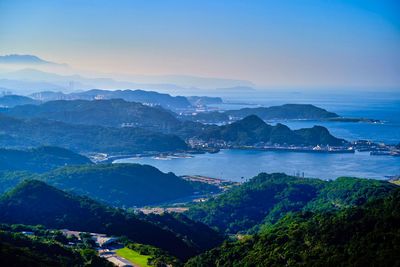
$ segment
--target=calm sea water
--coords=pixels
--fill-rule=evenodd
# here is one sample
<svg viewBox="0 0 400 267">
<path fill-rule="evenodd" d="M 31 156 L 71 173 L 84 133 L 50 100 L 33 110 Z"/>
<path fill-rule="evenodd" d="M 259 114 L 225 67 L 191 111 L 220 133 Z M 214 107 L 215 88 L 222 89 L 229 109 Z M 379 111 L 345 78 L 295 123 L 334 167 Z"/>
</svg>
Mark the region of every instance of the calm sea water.
<svg viewBox="0 0 400 267">
<path fill-rule="evenodd" d="M 310 127 L 317 125 L 321 125 L 327 127 L 331 132 L 335 136 L 349 140 L 365 139 L 375 141 L 395 144 L 400 142 L 400 90 L 389 92 L 342 92 L 338 93 L 330 92 L 273 92 L 231 96 L 225 96 L 224 99 L 229 104 L 218 105 L 217 107 L 221 109 L 239 109 L 243 107 L 268 106 L 281 105 L 286 103 L 313 104 L 345 117 L 361 117 L 381 120 L 383 124 L 361 123 L 337 122 L 309 121 L 278 121 L 294 129 Z M 233 103 L 249 103 L 253 105 L 238 105 Z M 270 123 L 276 123 L 276 121 Z"/>
<path fill-rule="evenodd" d="M 327 179 L 332 179 L 342 176 L 350 176 L 381 179 L 385 179 L 385 176 L 400 175 L 400 157 L 382 156 L 371 156 L 367 153 L 343 154 L 324 154 L 295 152 L 224 150 L 219 153 L 198 155 L 192 158 L 183 158 L 167 160 L 160 160 L 149 158 L 124 159 L 118 161 L 153 165 L 165 172 L 173 172 L 178 175 L 195 174 L 237 181 L 242 181 L 252 177 L 261 172 L 284 172 L 288 174 L 303 173 L 307 177 L 313 177 Z M 274 92 L 228 96 L 222 97 L 231 104 L 218 105 L 219 109 L 238 109 L 249 105 L 240 105 L 231 103 L 250 103 L 254 106 L 269 106 L 290 103 L 306 103 L 313 104 L 346 117 L 362 117 L 382 120 L 384 124 L 307 121 L 280 121 L 293 129 L 322 125 L 328 128 L 335 136 L 349 140 L 366 139 L 374 141 L 396 144 L 400 142 L 400 91 L 397 92 L 343 92 L 339 93 L 331 92 L 322 93 L 310 92 L 303 93 L 295 92 Z"/>
<path fill-rule="evenodd" d="M 115 162 L 122 163 L 135 163 L 152 165 L 164 172 L 173 172 L 178 175 L 192 175 L 196 174 L 236 181 L 242 181 L 252 177 L 261 172 L 283 172 L 292 175 L 296 173 L 304 174 L 307 177 L 327 179 L 334 179 L 341 176 L 349 176 L 380 179 L 384 179 L 388 175 L 395 175 L 400 174 L 400 157 L 380 156 L 371 156 L 367 153 L 343 154 L 327 154 L 295 152 L 261 151 L 235 150 L 224 150 L 215 154 L 204 154 L 196 155 L 192 158 L 182 158 L 166 160 L 155 159 L 150 157 L 140 158 L 121 159 Z"/>
</svg>

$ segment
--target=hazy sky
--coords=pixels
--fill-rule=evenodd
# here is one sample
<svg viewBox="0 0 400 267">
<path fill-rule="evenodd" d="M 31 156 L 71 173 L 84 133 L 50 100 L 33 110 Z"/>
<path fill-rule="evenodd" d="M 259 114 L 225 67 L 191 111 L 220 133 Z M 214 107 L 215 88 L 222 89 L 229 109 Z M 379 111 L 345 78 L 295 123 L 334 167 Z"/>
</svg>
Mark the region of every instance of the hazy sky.
<svg viewBox="0 0 400 267">
<path fill-rule="evenodd" d="M 223 0 L 141 1 L 69 0 L 59 1 L 0 0 L 0 54 L 20 53 L 37 55 L 48 60 L 65 63 L 77 68 L 97 71 L 142 74 L 182 74 L 250 80 L 260 85 L 275 86 L 400 86 L 400 1 L 365 0 L 355 1 L 304 0 L 248 1 Z"/>
</svg>

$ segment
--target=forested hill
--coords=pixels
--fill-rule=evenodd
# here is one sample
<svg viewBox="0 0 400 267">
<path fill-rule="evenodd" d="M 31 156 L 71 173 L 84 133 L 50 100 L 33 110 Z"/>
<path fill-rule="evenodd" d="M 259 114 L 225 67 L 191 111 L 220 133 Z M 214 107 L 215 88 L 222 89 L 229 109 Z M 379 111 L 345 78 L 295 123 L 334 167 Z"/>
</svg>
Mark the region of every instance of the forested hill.
<svg viewBox="0 0 400 267">
<path fill-rule="evenodd" d="M 371 266 L 400 266 L 400 233 L 399 229 L 400 221 L 400 189 L 396 188 L 385 195 L 367 200 L 364 204 L 356 207 L 350 207 L 334 212 L 307 212 L 287 215 L 275 224 L 269 227 L 259 234 L 231 243 L 225 243 L 220 247 L 190 260 L 185 266 L 190 267 L 199 266 L 218 267 L 239 266 L 354 266 L 358 267 Z"/>
<path fill-rule="evenodd" d="M 196 233 L 198 227 L 197 223 L 180 222 L 179 218 L 166 214 L 170 225 L 163 223 L 163 217 L 146 219 L 145 215 L 136 215 L 102 205 L 88 198 L 78 197 L 64 192 L 39 181 L 31 180 L 23 182 L 14 189 L 2 196 L 0 200 L 0 223 L 17 224 L 43 225 L 48 228 L 59 229 L 71 229 L 81 231 L 103 233 L 118 236 L 125 236 L 134 242 L 153 245 L 167 251 L 181 259 L 185 259 L 200 252 L 218 245 L 222 239 L 216 232 L 205 226 L 202 227 L 202 236 Z M 175 223 L 184 227 L 174 227 Z"/>
<path fill-rule="evenodd" d="M 130 153 L 142 153 L 148 151 L 172 151 L 183 150 L 187 148 L 186 143 L 177 136 L 158 133 L 135 127 L 123 128 L 118 128 L 98 126 L 80 125 L 71 124 L 43 119 L 18 119 L 0 114 L 0 146 L 9 148 L 13 147 L 22 148 L 39 146 L 43 145 L 58 146 L 80 152 Z"/>
<path fill-rule="evenodd" d="M 41 102 L 28 97 L 17 95 L 5 95 L 1 97 L 0 98 L 0 108 L 11 108 L 19 105 L 38 104 Z"/>
<path fill-rule="evenodd" d="M 187 98 L 182 96 L 172 96 L 168 94 L 159 93 L 154 91 L 136 90 L 107 90 L 93 89 L 91 90 L 75 93 L 66 94 L 58 92 L 54 92 L 48 91 L 35 93 L 31 95 L 32 98 L 37 99 L 43 101 L 62 100 L 85 100 L 108 99 L 123 99 L 127 101 L 144 103 L 152 105 L 158 105 L 168 109 L 176 110 L 177 109 L 184 109 L 192 106 L 191 105 Z"/>
<path fill-rule="evenodd" d="M 140 103 L 128 102 L 121 99 L 114 99 L 110 100 L 69 100 L 52 101 L 39 105 L 24 105 L 5 110 L 4 114 L 27 121 L 34 118 L 36 122 L 45 120 L 49 123 L 53 122 L 54 126 L 62 127 L 57 122 L 67 123 L 72 127 L 67 133 L 73 131 L 79 126 L 81 131 L 90 131 L 90 129 L 83 129 L 84 125 L 112 127 L 117 129 L 104 128 L 100 130 L 118 133 L 109 133 L 105 135 L 112 135 L 116 138 L 125 132 L 134 132 L 128 136 L 150 141 L 151 137 L 146 138 L 145 130 L 152 132 L 172 133 L 186 139 L 196 137 L 211 143 L 216 140 L 230 143 L 234 145 L 254 145 L 258 143 L 297 145 L 327 145 L 338 146 L 344 144 L 344 140 L 332 136 L 327 129 L 321 126 L 296 130 L 292 130 L 288 127 L 279 123 L 275 126 L 267 124 L 259 117 L 255 115 L 250 115 L 233 123 L 221 126 L 209 125 L 187 121 L 183 122 L 178 119 L 176 114 L 160 107 L 149 107 Z M 153 150 L 166 150 L 161 146 L 153 146 Z M 81 139 L 82 145 L 91 140 Z M 129 128 L 120 128 L 127 125 Z"/>
<path fill-rule="evenodd" d="M 222 98 L 220 97 L 201 96 L 188 96 L 190 97 L 186 97 L 191 104 L 191 105 L 196 106 L 200 106 L 216 104 L 222 104 L 223 102 Z"/>
<path fill-rule="evenodd" d="M 243 119 L 227 125 L 219 126 L 209 127 L 199 134 L 199 138 L 206 141 L 221 140 L 237 145 L 253 145 L 260 142 L 272 144 L 305 145 L 324 145 L 339 146 L 345 144 L 347 141 L 332 136 L 326 128 L 321 126 L 315 126 L 312 128 L 307 128 L 296 130 L 292 130 L 288 127 L 279 123 L 274 126 L 268 124 L 255 115 L 251 115 Z"/>
<path fill-rule="evenodd" d="M 226 122 L 234 120 L 239 120 L 251 115 L 255 115 L 266 121 L 271 120 L 322 120 L 340 117 L 337 113 L 330 112 L 322 108 L 309 104 L 283 104 L 285 105 L 267 107 L 245 108 L 237 110 L 230 110 L 222 112 L 217 111 L 184 116 L 183 118 L 206 123 Z"/>
<path fill-rule="evenodd" d="M 68 165 L 81 165 L 92 164 L 92 162 L 86 157 L 63 148 L 44 146 L 33 149 L 24 150 L 4 149 L 0 149 L 0 171 L 19 171 L 42 172 Z"/>
<path fill-rule="evenodd" d="M 74 166 L 64 167 L 38 175 L 16 172 L 11 172 L 0 174 L 0 193 L 10 189 L 18 184 L 21 180 L 34 179 L 43 181 L 62 190 L 67 190 L 76 194 L 93 198 L 114 206 L 123 207 L 130 207 L 141 206 L 166 202 L 202 194 L 216 193 L 220 191 L 218 187 L 204 183 L 187 181 L 171 173 L 163 173 L 156 168 L 148 165 L 132 164 L 95 164 L 97 165 Z"/>
<path fill-rule="evenodd" d="M 196 204 L 186 213 L 190 218 L 203 222 L 224 232 L 234 234 L 238 232 L 255 232 L 267 225 L 275 222 L 289 212 L 306 211 L 324 211 L 333 210 L 360 205 L 373 198 L 384 196 L 398 187 L 385 181 L 343 177 L 332 181 L 325 181 L 317 179 L 299 178 L 278 173 L 272 174 L 261 173 L 248 182 L 204 203 Z"/>
<path fill-rule="evenodd" d="M 135 206 L 141 206 L 175 200 L 180 198 L 193 196 L 196 193 L 203 193 L 218 192 L 219 190 L 216 186 L 200 183 L 186 181 L 172 173 L 164 173 L 154 167 L 149 165 L 131 164 L 99 164 L 90 166 L 77 166 L 61 168 L 38 176 L 38 178 L 60 189 L 71 191 L 77 194 L 91 197 L 113 205 L 130 207 Z"/>
<path fill-rule="evenodd" d="M 317 119 L 325 119 L 329 118 L 338 117 L 337 113 L 330 112 L 322 108 L 309 104 L 283 104 L 285 105 L 267 107 L 249 108 L 245 108 L 238 110 L 231 110 L 226 112 L 227 115 L 236 117 L 241 118 L 251 115 L 256 115 L 264 120 L 285 119 L 306 119 L 310 120 Z"/>
<path fill-rule="evenodd" d="M 19 231 L 30 231 L 32 227 L 19 225 L 0 225 L 0 266 L 15 267 L 25 266 L 34 267 L 74 266 L 85 266 L 108 267 L 115 266 L 103 258 L 100 258 L 94 250 L 82 248 L 83 249 L 73 249 L 67 245 L 59 242 L 61 233 L 55 233 L 51 231 L 41 230 L 38 231 L 39 227 L 34 228 L 36 232 L 40 231 L 40 235 L 33 238 L 22 233 Z"/>
<path fill-rule="evenodd" d="M 64 100 L 46 102 L 40 105 L 23 105 L 9 109 L 4 113 L 10 116 L 21 118 L 41 118 L 65 122 L 65 123 L 78 124 L 95 125 L 115 127 L 121 127 L 123 124 L 137 127 L 151 129 L 166 132 L 170 129 L 176 128 L 180 123 L 173 113 L 158 106 L 154 107 L 147 106 L 140 103 L 132 102 L 128 102 L 121 99 L 113 99 L 109 100 L 95 100 L 91 101 L 85 100 L 72 100 L 68 101 Z"/>
</svg>

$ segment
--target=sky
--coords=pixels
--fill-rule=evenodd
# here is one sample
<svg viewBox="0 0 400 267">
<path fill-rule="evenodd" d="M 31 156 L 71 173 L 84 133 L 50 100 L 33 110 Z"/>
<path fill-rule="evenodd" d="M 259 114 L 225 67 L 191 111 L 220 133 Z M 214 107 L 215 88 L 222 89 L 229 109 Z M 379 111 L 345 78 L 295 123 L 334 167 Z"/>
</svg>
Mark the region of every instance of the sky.
<svg viewBox="0 0 400 267">
<path fill-rule="evenodd" d="M 48 60 L 67 64 L 78 69 L 110 73 L 161 75 L 165 74 L 202 76 L 249 80 L 261 86 L 300 86 L 304 87 L 331 86 L 400 87 L 400 1 L 370 0 L 351 1 L 307 0 L 246 1 L 230 0 L 117 0 L 113 1 L 103 0 L 0 0 L 0 54 L 33 54 Z"/>
</svg>

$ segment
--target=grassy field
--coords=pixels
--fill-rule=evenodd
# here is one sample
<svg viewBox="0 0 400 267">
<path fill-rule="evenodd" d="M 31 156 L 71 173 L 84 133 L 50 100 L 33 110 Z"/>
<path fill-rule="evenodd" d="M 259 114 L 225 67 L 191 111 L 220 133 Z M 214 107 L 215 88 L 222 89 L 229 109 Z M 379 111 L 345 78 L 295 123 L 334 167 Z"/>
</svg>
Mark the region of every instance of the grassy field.
<svg viewBox="0 0 400 267">
<path fill-rule="evenodd" d="M 135 251 L 125 247 L 116 251 L 116 254 L 124 258 L 125 258 L 135 264 L 140 266 L 141 267 L 151 267 L 147 263 L 148 258 L 150 258 L 150 256 L 142 255 Z"/>
</svg>

